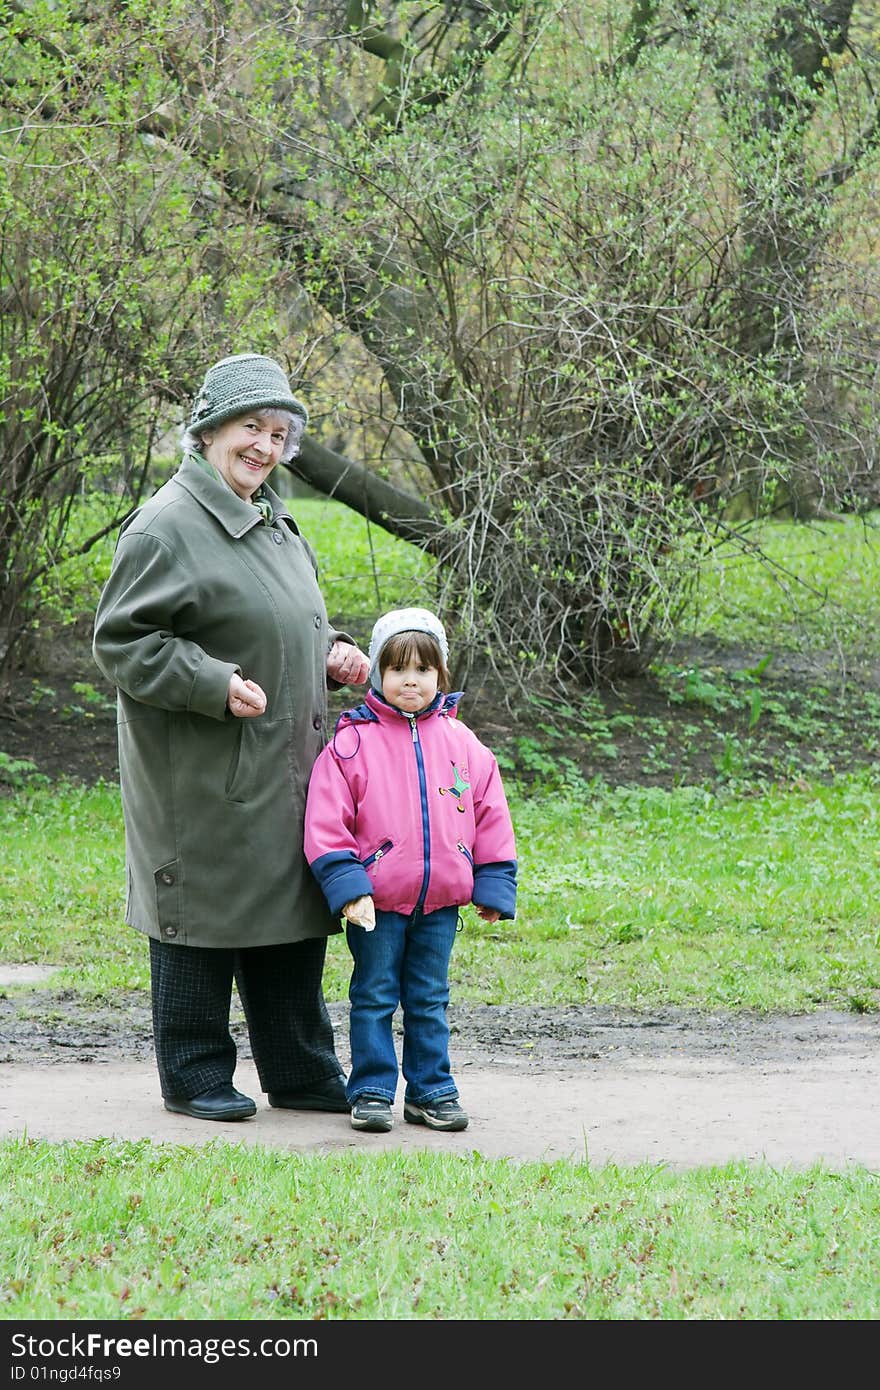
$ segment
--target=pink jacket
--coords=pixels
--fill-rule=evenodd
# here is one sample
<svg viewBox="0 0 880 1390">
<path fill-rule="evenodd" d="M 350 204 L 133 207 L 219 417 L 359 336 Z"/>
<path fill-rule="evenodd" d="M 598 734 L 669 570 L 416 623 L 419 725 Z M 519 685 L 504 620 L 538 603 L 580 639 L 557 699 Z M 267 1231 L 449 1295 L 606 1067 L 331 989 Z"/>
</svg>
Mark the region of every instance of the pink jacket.
<svg viewBox="0 0 880 1390">
<path fill-rule="evenodd" d="M 418 907 L 427 914 L 437 908 L 474 902 L 498 910 L 505 919 L 514 917 L 516 894 L 516 854 L 513 828 L 496 760 L 490 750 L 456 718 L 459 695 L 439 695 L 428 709 L 415 717 L 404 714 L 370 691 L 364 704 L 340 716 L 332 742 L 321 752 L 311 772 L 305 816 L 305 854 L 334 914 L 360 895 L 372 894 L 377 909 L 410 914 Z"/>
</svg>

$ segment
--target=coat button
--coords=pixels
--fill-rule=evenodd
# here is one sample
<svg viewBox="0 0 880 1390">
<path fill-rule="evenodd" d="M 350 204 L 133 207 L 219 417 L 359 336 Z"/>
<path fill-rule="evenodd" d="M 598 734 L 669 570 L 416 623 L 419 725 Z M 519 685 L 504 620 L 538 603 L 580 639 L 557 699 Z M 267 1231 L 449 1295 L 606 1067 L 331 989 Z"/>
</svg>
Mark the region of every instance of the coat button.
<svg viewBox="0 0 880 1390">
<path fill-rule="evenodd" d="M 174 938 L 177 934 L 177 928 L 173 925 L 169 925 L 162 928 L 162 936 L 168 938 Z"/>
<path fill-rule="evenodd" d="M 283 539 L 281 535 L 277 530 L 273 530 L 272 534 L 273 540 L 277 544 L 283 544 Z"/>
<path fill-rule="evenodd" d="M 163 884 L 170 885 L 174 883 L 174 875 L 171 873 L 166 871 L 161 874 L 161 881 Z"/>
</svg>

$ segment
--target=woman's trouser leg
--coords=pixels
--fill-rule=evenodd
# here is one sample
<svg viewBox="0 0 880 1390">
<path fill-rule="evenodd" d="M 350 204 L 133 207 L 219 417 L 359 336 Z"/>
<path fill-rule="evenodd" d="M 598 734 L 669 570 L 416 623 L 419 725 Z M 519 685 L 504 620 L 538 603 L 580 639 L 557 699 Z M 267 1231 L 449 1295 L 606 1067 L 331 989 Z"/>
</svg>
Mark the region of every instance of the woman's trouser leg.
<svg viewBox="0 0 880 1390">
<path fill-rule="evenodd" d="M 235 980 L 247 1022 L 252 1053 L 264 1092 L 297 1091 L 312 1083 L 344 1075 L 335 1051 L 332 1025 L 324 1000 L 322 981 L 327 941 L 324 937 L 287 944 L 241 949 L 235 952 Z"/>
<path fill-rule="evenodd" d="M 190 1099 L 219 1085 L 231 1083 L 236 1063 L 236 1048 L 229 1027 L 234 952 L 230 950 L 173 945 L 150 938 L 152 1012 L 154 1045 L 162 1096 Z"/>
</svg>

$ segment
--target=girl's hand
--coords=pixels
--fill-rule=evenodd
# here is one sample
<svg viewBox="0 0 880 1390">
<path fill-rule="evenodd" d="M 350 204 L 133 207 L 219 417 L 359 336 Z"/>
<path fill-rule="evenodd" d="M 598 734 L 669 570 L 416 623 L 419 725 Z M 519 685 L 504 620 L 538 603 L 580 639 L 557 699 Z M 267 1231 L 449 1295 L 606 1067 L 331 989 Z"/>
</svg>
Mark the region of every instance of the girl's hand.
<svg viewBox="0 0 880 1390">
<path fill-rule="evenodd" d="M 367 931 L 373 931 L 376 923 L 374 902 L 370 895 L 364 895 L 344 906 L 343 913 L 347 920 L 356 925 L 360 925 Z"/>
<path fill-rule="evenodd" d="M 251 679 L 246 680 L 234 673 L 230 680 L 227 699 L 227 706 L 233 715 L 240 718 L 256 717 L 264 713 L 267 705 L 267 698 L 263 690 Z"/>
<path fill-rule="evenodd" d="M 326 663 L 328 676 L 341 684 L 359 685 L 365 682 L 369 674 L 369 659 L 355 644 L 339 641 L 335 641 L 329 650 Z"/>
<path fill-rule="evenodd" d="M 500 918 L 500 911 L 477 904 L 474 904 L 476 911 L 480 918 L 488 923 L 493 924 L 498 922 Z"/>
</svg>

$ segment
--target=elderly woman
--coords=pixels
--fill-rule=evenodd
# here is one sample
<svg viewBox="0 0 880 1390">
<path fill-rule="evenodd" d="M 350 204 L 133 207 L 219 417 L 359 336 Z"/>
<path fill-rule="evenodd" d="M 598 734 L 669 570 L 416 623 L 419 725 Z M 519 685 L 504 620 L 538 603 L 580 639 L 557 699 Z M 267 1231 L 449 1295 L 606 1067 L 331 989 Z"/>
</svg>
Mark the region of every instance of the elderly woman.
<svg viewBox="0 0 880 1390">
<path fill-rule="evenodd" d="M 330 630 L 310 547 L 268 480 L 276 465 L 296 455 L 308 417 L 278 363 L 260 355 L 227 357 L 210 368 L 193 409 L 179 471 L 124 524 L 95 620 L 95 662 L 118 690 L 119 767 L 126 837 L 127 897 L 125 920 L 150 940 L 154 1044 L 165 1109 L 204 1120 L 245 1120 L 257 1106 L 232 1086 L 237 1052 L 228 1027 L 233 977 L 241 1000 L 260 1083 L 273 1107 L 348 1111 L 343 1079 L 321 986 L 327 936 L 339 930 L 302 855 L 304 804 L 310 770 L 325 741 L 326 689 L 364 683 L 368 659 L 347 636 Z"/>
</svg>

